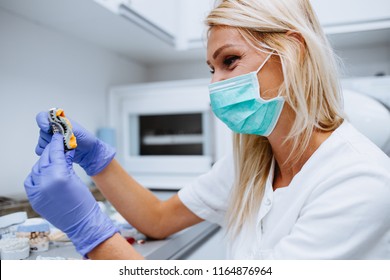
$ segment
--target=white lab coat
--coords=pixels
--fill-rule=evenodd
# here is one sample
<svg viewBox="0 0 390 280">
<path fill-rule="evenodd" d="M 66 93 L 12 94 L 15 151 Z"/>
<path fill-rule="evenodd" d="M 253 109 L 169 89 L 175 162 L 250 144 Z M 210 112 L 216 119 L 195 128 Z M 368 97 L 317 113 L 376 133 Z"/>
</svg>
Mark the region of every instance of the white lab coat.
<svg viewBox="0 0 390 280">
<path fill-rule="evenodd" d="M 246 224 L 236 239 L 227 241 L 229 259 L 390 259 L 390 158 L 346 121 L 345 121 L 316 151 L 293 179 L 288 187 L 280 188 L 275 191 L 272 190 L 273 166 L 269 175 L 263 199 L 258 211 L 255 228 Z M 225 214 L 234 177 L 232 156 L 228 156 L 215 164 L 210 172 L 200 177 L 194 182 L 179 191 L 179 198 L 188 208 L 201 218 L 225 226 Z"/>
</svg>

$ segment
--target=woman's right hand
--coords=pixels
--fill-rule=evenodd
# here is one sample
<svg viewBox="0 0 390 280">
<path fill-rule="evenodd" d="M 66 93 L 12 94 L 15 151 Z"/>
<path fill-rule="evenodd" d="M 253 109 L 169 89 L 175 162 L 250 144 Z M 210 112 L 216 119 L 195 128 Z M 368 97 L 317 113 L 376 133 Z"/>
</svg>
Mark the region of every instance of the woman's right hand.
<svg viewBox="0 0 390 280">
<path fill-rule="evenodd" d="M 72 125 L 73 131 L 76 138 L 77 146 L 73 160 L 73 162 L 78 163 L 86 172 L 89 176 L 93 176 L 99 173 L 111 162 L 115 155 L 115 149 L 109 145 L 100 140 L 76 122 L 68 118 Z M 40 136 L 35 150 L 36 154 L 40 156 L 43 152 L 45 148 L 51 140 L 53 135 L 51 126 L 49 122 L 47 110 L 37 114 L 36 119 L 38 125 L 40 129 Z"/>
<path fill-rule="evenodd" d="M 55 226 L 67 234 L 76 247 L 77 251 L 84 256 L 100 244 L 111 237 L 118 232 L 112 222 L 100 209 L 96 201 L 88 188 L 75 173 L 73 169 L 72 160 L 75 151 L 64 152 L 63 137 L 57 132 L 43 151 L 41 157 L 33 167 L 31 172 L 27 177 L 24 183 L 26 193 L 33 209 L 39 214 Z"/>
</svg>

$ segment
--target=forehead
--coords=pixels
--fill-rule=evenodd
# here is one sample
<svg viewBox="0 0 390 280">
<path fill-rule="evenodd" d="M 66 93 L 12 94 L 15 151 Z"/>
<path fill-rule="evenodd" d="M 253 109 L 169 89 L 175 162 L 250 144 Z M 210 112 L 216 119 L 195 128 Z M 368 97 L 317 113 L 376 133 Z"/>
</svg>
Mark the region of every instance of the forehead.
<svg viewBox="0 0 390 280">
<path fill-rule="evenodd" d="M 236 28 L 231 27 L 219 26 L 215 26 L 210 29 L 210 31 L 209 36 L 207 44 L 207 52 L 208 58 L 212 58 L 209 56 L 212 56 L 215 51 L 222 46 L 230 44 L 235 45 L 247 45 L 247 43 L 243 37 L 241 35 Z"/>
</svg>

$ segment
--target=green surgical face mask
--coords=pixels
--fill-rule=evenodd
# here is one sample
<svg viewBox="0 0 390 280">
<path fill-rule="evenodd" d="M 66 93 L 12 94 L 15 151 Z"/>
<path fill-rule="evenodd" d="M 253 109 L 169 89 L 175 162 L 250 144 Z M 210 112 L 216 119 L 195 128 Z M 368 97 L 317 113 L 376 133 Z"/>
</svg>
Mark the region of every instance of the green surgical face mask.
<svg viewBox="0 0 390 280">
<path fill-rule="evenodd" d="M 265 60 L 259 68 L 255 71 L 228 79 L 210 84 L 209 86 L 211 105 L 212 109 L 216 116 L 230 128 L 233 132 L 244 134 L 252 134 L 264 136 L 268 136 L 274 129 L 281 113 L 285 100 L 280 96 L 267 100 L 260 97 L 260 91 L 259 82 L 257 78 L 257 74 L 269 59 L 273 53 L 273 51 Z"/>
</svg>

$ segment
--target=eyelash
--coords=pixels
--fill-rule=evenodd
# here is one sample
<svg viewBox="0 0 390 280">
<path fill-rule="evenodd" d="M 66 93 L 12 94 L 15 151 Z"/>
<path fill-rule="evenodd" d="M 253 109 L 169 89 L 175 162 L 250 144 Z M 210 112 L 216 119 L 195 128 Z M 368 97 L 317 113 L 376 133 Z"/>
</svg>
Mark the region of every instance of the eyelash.
<svg viewBox="0 0 390 280">
<path fill-rule="evenodd" d="M 230 56 L 228 57 L 223 60 L 223 64 L 228 68 L 229 67 L 238 59 L 240 58 L 237 56 Z"/>
<path fill-rule="evenodd" d="M 225 68 L 229 69 L 234 62 L 240 58 L 239 56 L 229 56 L 222 61 L 224 62 L 222 62 Z M 210 71 L 211 74 L 214 74 L 215 73 L 215 69 L 213 68 L 211 68 Z"/>
</svg>

